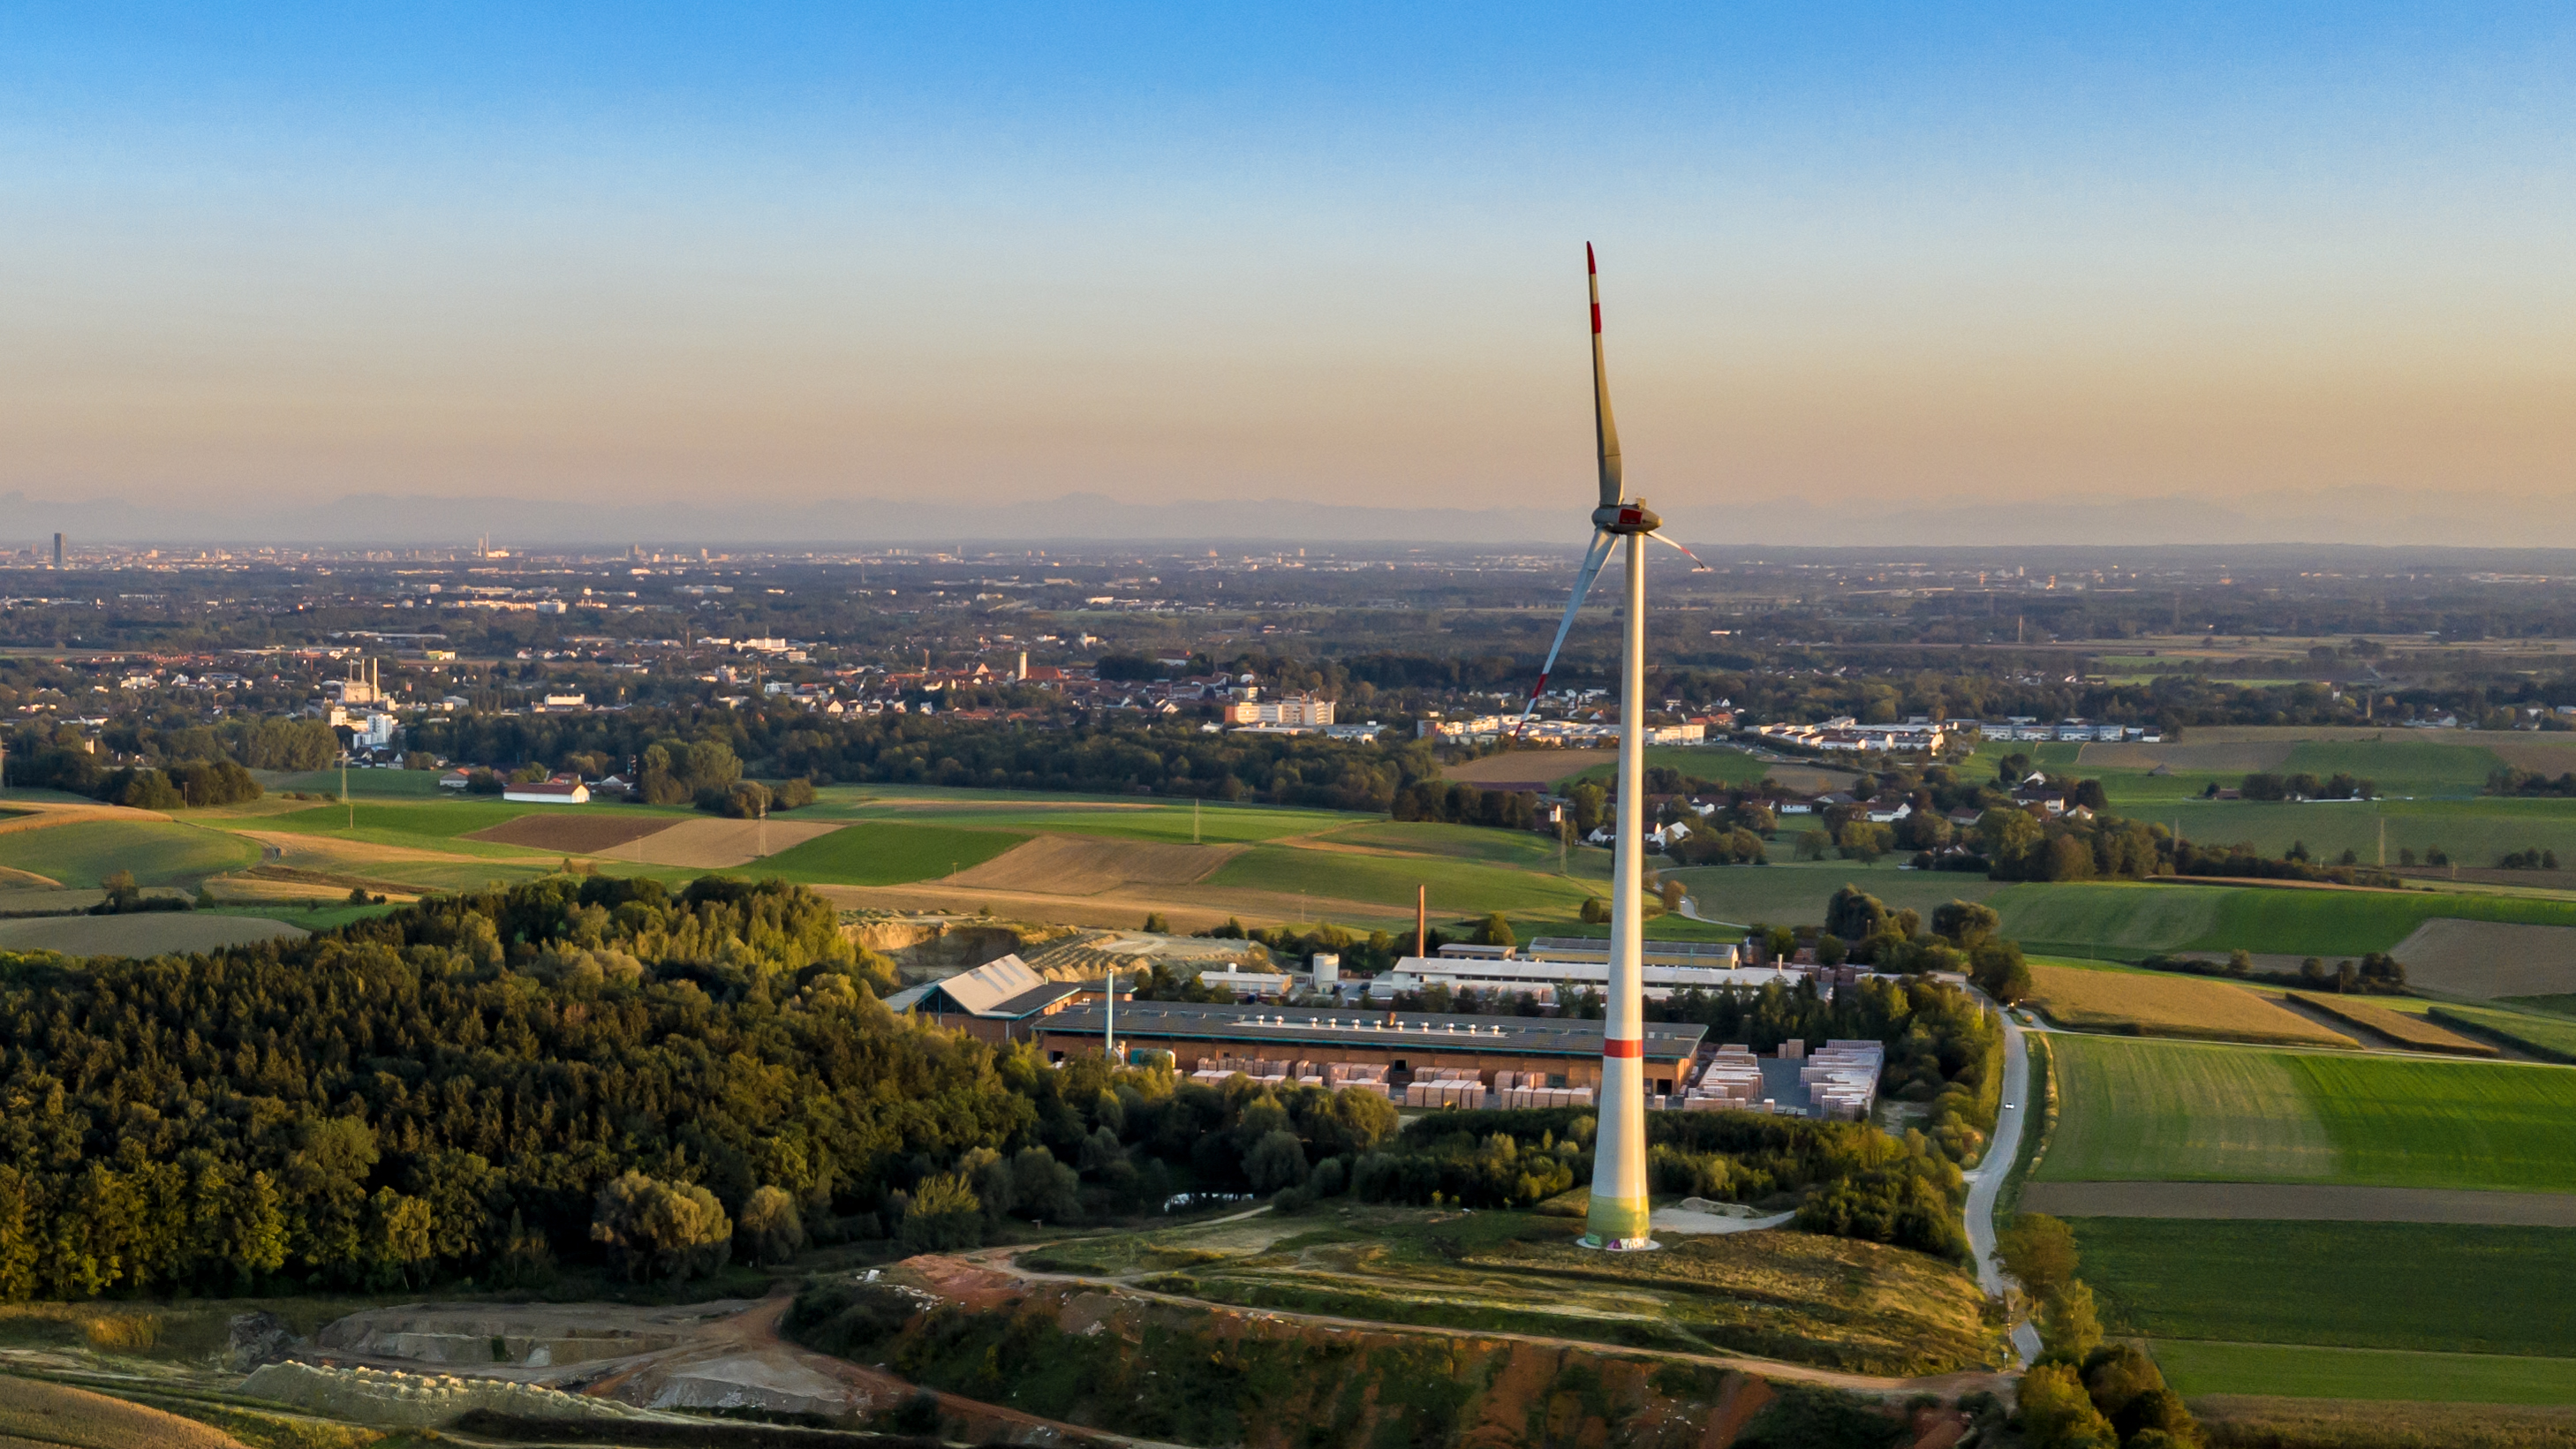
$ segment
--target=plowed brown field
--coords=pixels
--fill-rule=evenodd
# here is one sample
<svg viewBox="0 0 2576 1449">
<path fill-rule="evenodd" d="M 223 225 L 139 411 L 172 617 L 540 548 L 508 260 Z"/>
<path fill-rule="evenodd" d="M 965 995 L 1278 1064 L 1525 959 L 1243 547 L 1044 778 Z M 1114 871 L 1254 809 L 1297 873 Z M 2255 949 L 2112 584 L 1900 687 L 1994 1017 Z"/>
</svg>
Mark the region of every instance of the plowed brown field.
<svg viewBox="0 0 2576 1449">
<path fill-rule="evenodd" d="M 1088 896 L 1132 886 L 1182 886 L 1202 881 L 1242 849 L 1238 846 L 1201 846 L 1117 840 L 1068 835 L 1051 835 L 1035 838 L 954 877 L 942 884 L 979 889 Z"/>
<path fill-rule="evenodd" d="M 2482 1000 L 2509 996 L 2550 995 L 2576 992 L 2576 928 L 2439 918 L 2426 921 L 2390 952 L 2406 966 L 2409 982 L 2442 993 Z"/>
<path fill-rule="evenodd" d="M 603 857 L 694 869 L 723 869 L 747 864 L 844 827 L 841 822 L 800 822 L 709 819 L 684 820 L 622 844 L 592 852 Z"/>
</svg>

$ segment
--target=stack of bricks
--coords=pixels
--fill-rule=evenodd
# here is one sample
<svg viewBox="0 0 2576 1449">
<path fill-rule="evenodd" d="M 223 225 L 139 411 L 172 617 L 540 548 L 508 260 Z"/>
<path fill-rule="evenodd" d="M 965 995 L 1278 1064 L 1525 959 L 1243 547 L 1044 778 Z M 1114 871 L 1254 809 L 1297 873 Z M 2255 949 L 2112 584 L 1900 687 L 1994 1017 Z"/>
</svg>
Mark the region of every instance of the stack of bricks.
<svg viewBox="0 0 2576 1449">
<path fill-rule="evenodd" d="M 1740 1110 L 1753 1108 L 1761 1097 L 1762 1079 L 1758 1062 L 1747 1045 L 1736 1043 L 1722 1043 L 1678 1104 L 1682 1110 Z"/>
<path fill-rule="evenodd" d="M 1869 1115 L 1883 1068 L 1884 1044 L 1873 1040 L 1833 1040 L 1812 1056 L 1800 1073 L 1801 1084 L 1806 1087 L 1815 1115 L 1837 1120 L 1863 1120 Z"/>
<path fill-rule="evenodd" d="M 1532 1072 L 1497 1072 L 1495 1084 L 1499 1103 L 1506 1108 L 1530 1108 L 1592 1105 L 1593 1095 L 1591 1088 L 1550 1087 L 1547 1074 Z"/>
<path fill-rule="evenodd" d="M 1432 1068 L 1415 1074 L 1412 1081 L 1405 1089 L 1404 1104 L 1408 1106 L 1481 1108 L 1485 1104 L 1486 1088 L 1478 1073 L 1470 1068 Z"/>
<path fill-rule="evenodd" d="M 1221 1055 L 1200 1059 L 1191 1079 L 1202 1084 L 1217 1085 L 1238 1074 L 1267 1085 L 1282 1085 L 1293 1075 L 1305 1075 L 1303 1070 L 1308 1064 L 1277 1060 L 1246 1058 Z"/>
<path fill-rule="evenodd" d="M 1380 1064 L 1330 1062 L 1322 1064 L 1322 1085 L 1335 1090 L 1354 1089 L 1370 1091 L 1388 1097 L 1391 1093 L 1387 1066 Z"/>
</svg>

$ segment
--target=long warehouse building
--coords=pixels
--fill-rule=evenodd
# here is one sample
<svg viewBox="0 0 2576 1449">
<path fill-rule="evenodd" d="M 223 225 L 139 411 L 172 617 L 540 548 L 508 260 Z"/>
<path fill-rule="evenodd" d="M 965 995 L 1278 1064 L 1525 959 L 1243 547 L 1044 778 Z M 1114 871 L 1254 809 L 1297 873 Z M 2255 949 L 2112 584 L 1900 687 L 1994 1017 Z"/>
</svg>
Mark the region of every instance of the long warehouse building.
<svg viewBox="0 0 2576 1449">
<path fill-rule="evenodd" d="M 1121 1000 L 1115 1013 L 1119 1047 L 1170 1050 L 1184 1074 L 1213 1057 L 1283 1058 L 1386 1067 L 1398 1085 L 1440 1070 L 1465 1070 L 1490 1086 L 1504 1071 L 1549 1088 L 1597 1088 L 1601 1072 L 1603 1024 L 1600 1020 L 1391 1012 L 1380 1009 L 1331 1009 Z M 1655 1023 L 1644 1027 L 1645 1075 L 1650 1093 L 1667 1096 L 1689 1081 L 1689 1068 L 1708 1030 L 1692 1023 Z M 1053 1060 L 1102 1049 L 1108 1014 L 1097 1001 L 1068 1006 L 1031 1023 L 1037 1040 Z"/>
</svg>

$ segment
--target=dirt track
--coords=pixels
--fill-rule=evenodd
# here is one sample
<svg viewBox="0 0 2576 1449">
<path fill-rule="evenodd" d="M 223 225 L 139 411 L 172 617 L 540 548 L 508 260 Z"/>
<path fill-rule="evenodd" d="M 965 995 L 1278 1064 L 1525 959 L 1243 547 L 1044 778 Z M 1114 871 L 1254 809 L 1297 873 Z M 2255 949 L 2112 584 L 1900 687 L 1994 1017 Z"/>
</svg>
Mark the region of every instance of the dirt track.
<svg viewBox="0 0 2576 1449">
<path fill-rule="evenodd" d="M 2438 918 L 2426 921 L 2389 953 L 2406 966 L 2409 982 L 2441 992 L 2481 999 L 2576 992 L 2576 928 Z"/>
<path fill-rule="evenodd" d="M 2055 1215 L 2153 1218 L 2402 1222 L 2576 1227 L 2576 1194 L 2534 1193 L 2301 1184 L 2252 1184 L 2197 1182 L 2035 1182 L 2025 1187 L 2021 1208 Z"/>
<path fill-rule="evenodd" d="M 1132 886 L 1179 886 L 1199 883 L 1244 849 L 1239 846 L 1205 846 L 1129 841 L 1069 835 L 1047 835 L 1034 838 L 943 882 L 970 888 L 1080 896 L 1091 896 Z"/>
</svg>

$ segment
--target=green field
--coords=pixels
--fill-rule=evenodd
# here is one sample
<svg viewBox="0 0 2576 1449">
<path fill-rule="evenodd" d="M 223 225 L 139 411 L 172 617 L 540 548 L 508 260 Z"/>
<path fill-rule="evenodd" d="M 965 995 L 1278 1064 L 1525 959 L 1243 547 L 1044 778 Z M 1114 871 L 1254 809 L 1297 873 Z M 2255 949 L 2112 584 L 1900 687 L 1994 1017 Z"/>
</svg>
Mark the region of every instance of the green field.
<svg viewBox="0 0 2576 1449">
<path fill-rule="evenodd" d="M 2566 1062 L 2576 1062 L 2576 1019 L 2499 1009 L 2492 1006 L 2445 1003 L 2431 1008 L 2428 1014 L 2439 1023 L 2470 1028 L 2470 1035 L 2504 1039 L 2536 1054 Z"/>
<path fill-rule="evenodd" d="M 981 864 L 1028 840 L 1028 834 L 1004 830 L 886 822 L 859 824 L 831 832 L 741 868 L 743 872 L 808 884 L 891 885 L 934 879 Z"/>
<path fill-rule="evenodd" d="M 882 785 L 825 787 L 814 805 L 796 814 L 799 819 L 875 819 L 917 821 L 1039 832 L 1062 832 L 1164 842 L 1221 844 L 1259 842 L 1315 833 L 1384 817 L 1313 809 L 1202 803 L 1195 807 L 1188 800 Z"/>
<path fill-rule="evenodd" d="M 2576 900 L 2444 891 L 2354 891 L 2143 883 L 2014 885 L 1989 899 L 2002 916 L 2004 932 L 2028 946 L 2081 955 L 2084 949 L 2135 955 L 2164 951 L 2228 951 L 2347 957 L 2393 948 L 2427 919 L 2446 918 L 2576 926 Z"/>
<path fill-rule="evenodd" d="M 1701 916 L 1744 924 L 1821 925 L 1827 900 L 1847 882 L 1879 898 L 1891 910 L 1916 909 L 1928 919 L 1933 908 L 1952 899 L 1986 900 L 2009 888 L 1978 874 L 1898 870 L 1899 857 L 1886 857 L 1875 867 L 1849 861 L 1795 863 L 1777 860 L 1787 852 L 1786 844 L 1773 845 L 1774 864 L 1756 867 L 1707 867 L 1666 869 L 1665 878 L 1681 880 Z"/>
<path fill-rule="evenodd" d="M 2576 1356 L 2576 1229 L 2400 1223 L 2075 1218 L 2082 1278 L 2095 1289 L 2107 1328 L 2151 1337 L 2489 1354 Z"/>
<path fill-rule="evenodd" d="M 2398 1186 L 2576 1192 L 2576 1072 L 2555 1067 L 2269 1050 L 2061 1034 L 2054 1038 L 2064 1109 L 2037 1176 L 2052 1181 L 2125 1180 L 2305 1181 Z"/>
<path fill-rule="evenodd" d="M 354 769 L 347 772 L 347 793 L 350 798 L 418 799 L 443 797 L 437 783 L 444 771 Z M 288 774 L 256 771 L 257 777 L 270 794 L 282 794 L 290 791 L 342 793 L 342 773 L 336 769 Z"/>
<path fill-rule="evenodd" d="M 1410 912 L 1418 886 L 1428 886 L 1431 911 L 1440 916 L 1482 915 L 1490 912 L 1572 914 L 1596 889 L 1554 873 L 1555 853 L 1552 843 L 1528 836 L 1534 863 L 1518 868 L 1479 859 L 1436 854 L 1383 855 L 1285 845 L 1255 845 L 1222 866 L 1206 882 L 1210 885 L 1342 899 Z M 1451 826 L 1442 829 L 1466 831 L 1478 827 Z"/>
<path fill-rule="evenodd" d="M 2158 1340 L 2150 1346 L 2170 1386 L 2187 1397 L 2223 1394 L 2350 1400 L 2474 1404 L 2553 1405 L 2576 1403 L 2576 1358 L 2430 1353 L 2290 1345 Z"/>
<path fill-rule="evenodd" d="M 0 866 L 35 872 L 72 887 L 94 887 L 117 870 L 128 870 L 143 885 L 192 884 L 206 877 L 247 868 L 261 858 L 257 844 L 223 832 L 190 825 L 147 819 L 97 820 L 0 835 Z"/>
</svg>

